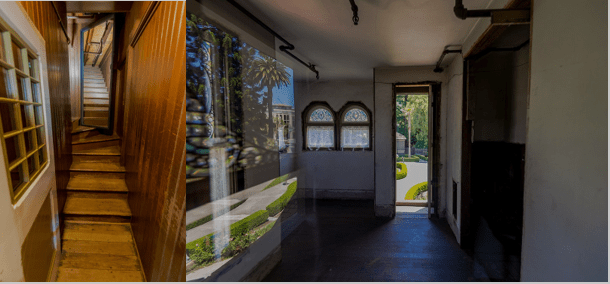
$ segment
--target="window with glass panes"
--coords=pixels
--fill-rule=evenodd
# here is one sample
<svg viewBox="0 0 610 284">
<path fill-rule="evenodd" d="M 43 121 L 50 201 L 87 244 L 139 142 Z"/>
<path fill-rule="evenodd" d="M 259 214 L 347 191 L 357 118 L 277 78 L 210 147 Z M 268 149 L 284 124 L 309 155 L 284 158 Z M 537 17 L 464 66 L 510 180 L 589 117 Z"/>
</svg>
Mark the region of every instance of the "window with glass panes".
<svg viewBox="0 0 610 284">
<path fill-rule="evenodd" d="M 25 193 L 30 184 L 41 171 L 47 162 L 47 156 L 45 144 L 45 132 L 40 75 L 40 69 L 38 57 L 11 29 L 0 22 L 0 136 L 4 158 L 6 165 L 10 193 L 14 204 Z"/>
</svg>

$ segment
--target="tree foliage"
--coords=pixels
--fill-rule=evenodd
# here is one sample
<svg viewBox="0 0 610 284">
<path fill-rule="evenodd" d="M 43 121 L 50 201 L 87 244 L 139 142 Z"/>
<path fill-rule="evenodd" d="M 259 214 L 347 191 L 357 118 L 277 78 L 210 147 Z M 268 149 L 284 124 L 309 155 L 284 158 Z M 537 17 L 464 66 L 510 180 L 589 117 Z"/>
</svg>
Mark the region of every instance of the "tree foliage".
<svg viewBox="0 0 610 284">
<path fill-rule="evenodd" d="M 408 123 L 409 115 L 410 113 L 411 125 L 411 136 L 410 138 L 411 146 L 417 148 L 428 148 L 428 95 L 409 95 L 407 96 L 402 96 L 397 98 L 396 111 L 397 131 L 407 137 L 408 137 Z"/>
</svg>

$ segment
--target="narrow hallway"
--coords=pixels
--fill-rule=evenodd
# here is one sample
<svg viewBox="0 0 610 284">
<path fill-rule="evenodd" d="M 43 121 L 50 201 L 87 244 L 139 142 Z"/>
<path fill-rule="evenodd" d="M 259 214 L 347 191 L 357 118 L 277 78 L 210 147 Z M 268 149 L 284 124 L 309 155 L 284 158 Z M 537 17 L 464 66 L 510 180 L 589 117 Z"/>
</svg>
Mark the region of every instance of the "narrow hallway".
<svg viewBox="0 0 610 284">
<path fill-rule="evenodd" d="M 67 188 L 67 198 L 63 212 L 65 219 L 62 240 L 62 252 L 57 281 L 131 281 L 145 281 L 131 229 L 131 213 L 127 199 L 128 191 L 125 181 L 125 167 L 120 165 L 120 138 L 116 135 L 104 135 L 92 128 L 80 126 L 72 132 L 73 161 L 70 170 L 70 178 Z"/>
</svg>

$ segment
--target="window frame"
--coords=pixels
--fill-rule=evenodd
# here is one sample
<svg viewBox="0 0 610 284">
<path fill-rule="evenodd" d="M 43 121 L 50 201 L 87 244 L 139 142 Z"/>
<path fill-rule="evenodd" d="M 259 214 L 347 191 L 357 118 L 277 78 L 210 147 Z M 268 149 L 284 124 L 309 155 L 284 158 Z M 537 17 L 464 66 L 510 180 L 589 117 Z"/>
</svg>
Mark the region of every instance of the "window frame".
<svg viewBox="0 0 610 284">
<path fill-rule="evenodd" d="M 0 35 L 2 39 L 2 45 L 0 59 L 0 67 L 6 71 L 6 97 L 0 97 L 0 104 L 7 105 L 13 107 L 13 112 L 8 114 L 15 128 L 5 133 L 2 122 L 2 116 L 0 116 L 0 139 L 9 192 L 12 204 L 19 202 L 37 183 L 42 173 L 48 172 L 49 165 L 53 155 L 49 151 L 48 127 L 45 121 L 49 121 L 47 113 L 47 105 L 48 88 L 46 84 L 46 73 L 43 68 L 46 64 L 46 57 L 43 45 L 41 52 L 36 52 L 36 47 L 40 48 L 44 41 L 30 42 L 31 38 L 31 27 L 21 27 L 18 23 L 10 22 L 11 16 L 3 15 L 4 11 L 0 15 Z M 15 160 L 9 161 L 6 142 L 7 138 L 14 138 L 19 154 Z M 21 169 L 22 184 L 14 188 L 11 173 L 15 169 Z M 21 63 L 15 62 L 13 45 L 18 46 Z M 30 158 L 33 158 L 34 171 L 30 171 Z M 25 122 L 30 122 L 32 126 L 24 126 L 21 120 L 25 117 Z M 26 142 L 31 142 L 35 147 L 30 144 L 31 150 L 27 151 Z M 33 92 L 31 84 L 36 84 L 37 92 Z M 25 133 L 29 133 L 30 141 L 26 141 Z M 22 110 L 26 110 L 26 114 L 22 115 Z M 1 16 L 6 17 L 10 24 Z M 39 160 L 42 153 L 43 161 Z M 23 80 L 20 86 L 18 80 Z M 23 99 L 19 93 L 23 93 Z M 49 179 L 45 175 L 45 180 Z"/>
<path fill-rule="evenodd" d="M 303 151 L 335 151 L 337 148 L 337 139 L 338 135 L 337 130 L 337 116 L 336 112 L 332 109 L 328 103 L 319 101 L 316 101 L 311 103 L 306 107 L 302 113 L 302 121 L 303 143 Z M 309 149 L 307 146 L 308 137 L 307 132 L 307 128 L 310 126 L 332 126 L 334 135 L 333 136 L 333 147 L 329 147 L 313 149 Z M 309 119 L 311 114 L 315 109 L 323 108 L 329 111 L 333 118 L 333 122 L 310 122 Z"/>
<path fill-rule="evenodd" d="M 338 139 L 337 147 L 342 151 L 372 151 L 373 147 L 372 142 L 372 118 L 371 111 L 363 103 L 350 101 L 345 104 L 338 113 L 337 127 Z M 367 126 L 369 131 L 368 140 L 369 138 L 369 143 L 367 148 L 345 147 L 341 147 L 342 139 L 342 130 L 344 126 Z M 366 122 L 346 122 L 344 119 L 346 113 L 353 109 L 361 109 L 367 115 L 368 121 Z"/>
</svg>

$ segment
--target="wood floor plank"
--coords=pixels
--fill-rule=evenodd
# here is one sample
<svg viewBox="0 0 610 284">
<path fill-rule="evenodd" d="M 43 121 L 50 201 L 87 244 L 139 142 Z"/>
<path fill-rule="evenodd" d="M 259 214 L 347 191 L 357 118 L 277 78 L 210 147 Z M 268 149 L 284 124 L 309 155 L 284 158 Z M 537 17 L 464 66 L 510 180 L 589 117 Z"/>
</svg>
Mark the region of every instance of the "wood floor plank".
<svg viewBox="0 0 610 284">
<path fill-rule="evenodd" d="M 118 255 L 137 256 L 135 248 L 133 242 L 106 242 L 94 241 L 72 240 L 64 240 L 62 244 L 62 251 L 68 253 L 88 253 L 97 254 Z"/>
<path fill-rule="evenodd" d="M 58 275 L 57 282 L 143 282 L 144 280 L 141 271 L 121 271 L 111 270 L 91 269 L 69 268 L 60 267 Z"/>
<path fill-rule="evenodd" d="M 70 178 L 67 187 L 68 190 L 95 191 L 122 192 L 128 192 L 128 189 L 124 179 L 117 178 L 97 177 L 93 174 L 89 175 L 81 175 Z"/>
<path fill-rule="evenodd" d="M 66 253 L 62 253 L 62 258 L 59 265 L 64 268 L 73 268 L 96 269 L 120 271 L 139 271 L 140 267 L 138 259 L 136 256 L 114 255 L 78 253 Z"/>
<path fill-rule="evenodd" d="M 62 239 L 67 240 L 101 241 L 106 242 L 132 242 L 133 240 L 129 224 L 116 224 L 82 223 L 66 221 Z"/>
</svg>

